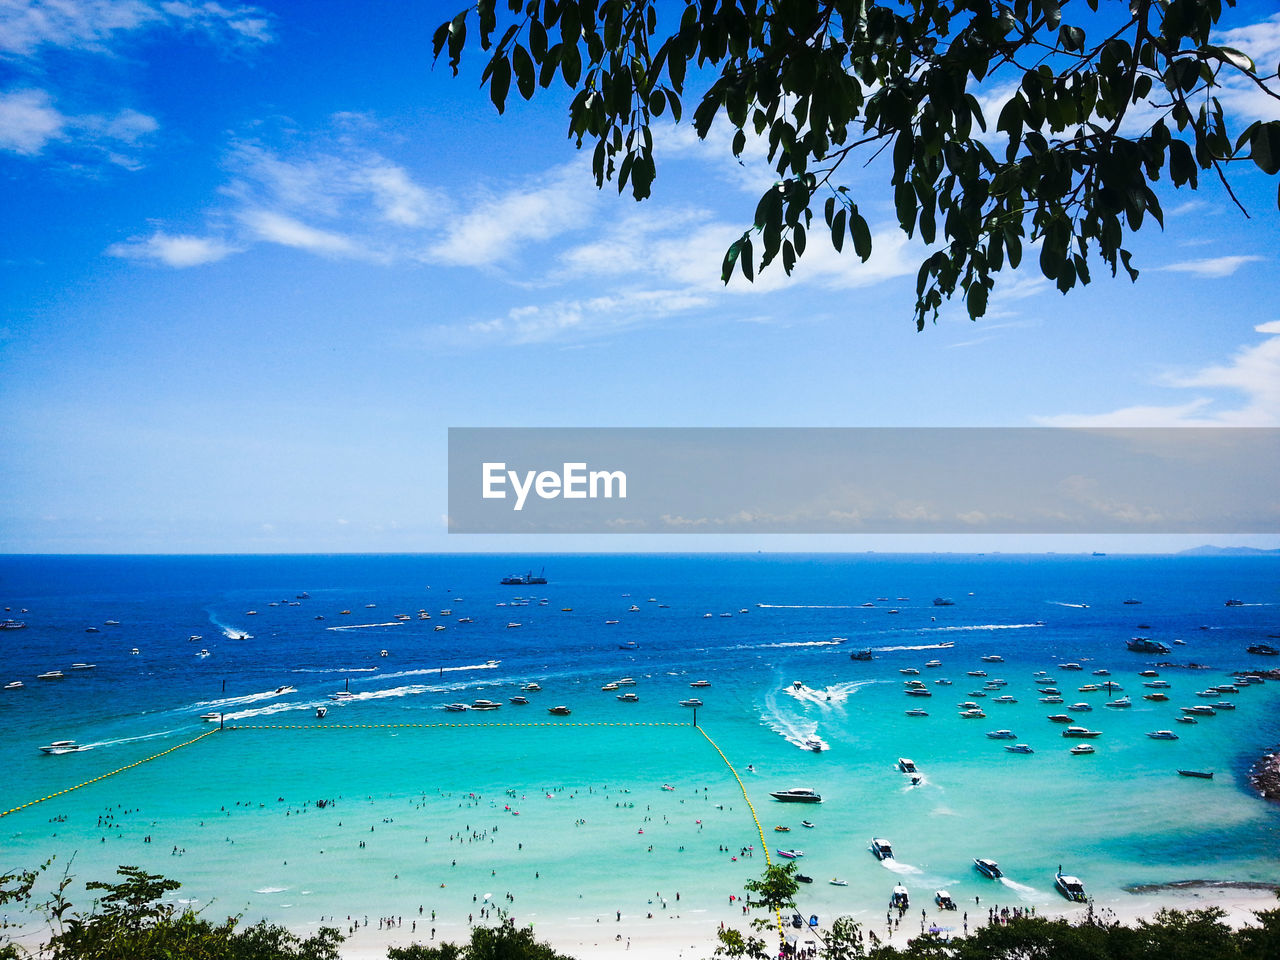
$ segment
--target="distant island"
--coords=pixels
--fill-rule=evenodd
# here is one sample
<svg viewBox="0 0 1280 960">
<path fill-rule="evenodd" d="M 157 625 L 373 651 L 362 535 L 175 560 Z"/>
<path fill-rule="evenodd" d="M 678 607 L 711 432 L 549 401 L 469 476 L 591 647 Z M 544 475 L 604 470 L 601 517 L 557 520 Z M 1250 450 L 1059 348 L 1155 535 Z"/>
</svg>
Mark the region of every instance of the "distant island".
<svg viewBox="0 0 1280 960">
<path fill-rule="evenodd" d="M 1244 546 L 1223 547 L 1212 545 L 1203 545 L 1178 552 L 1176 556 L 1228 556 L 1232 557 L 1247 556 L 1280 556 L 1280 548 L 1266 549 Z"/>
</svg>

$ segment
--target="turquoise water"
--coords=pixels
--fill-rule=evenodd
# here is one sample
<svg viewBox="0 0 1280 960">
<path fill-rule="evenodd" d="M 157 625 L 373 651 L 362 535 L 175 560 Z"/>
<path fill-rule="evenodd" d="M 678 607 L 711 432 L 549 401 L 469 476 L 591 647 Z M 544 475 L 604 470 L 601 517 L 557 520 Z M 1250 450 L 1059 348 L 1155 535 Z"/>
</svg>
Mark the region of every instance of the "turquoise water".
<svg viewBox="0 0 1280 960">
<path fill-rule="evenodd" d="M 211 729 L 198 715 L 220 709 L 230 728 L 156 759 L 0 819 L 7 865 L 35 864 L 54 854 L 81 879 L 101 879 L 128 862 L 183 881 L 180 899 L 312 930 L 325 918 L 403 916 L 458 939 L 487 895 L 523 921 L 588 929 L 647 916 L 711 916 L 765 865 L 760 836 L 737 779 L 703 734 L 705 730 L 741 777 L 770 847 L 803 849 L 804 912 L 879 917 L 894 883 L 903 881 L 921 905 L 943 886 L 962 904 L 1058 904 L 1051 881 L 1058 864 L 1081 877 L 1099 903 L 1124 902 L 1126 886 L 1191 879 L 1272 880 L 1280 874 L 1279 813 L 1248 791 L 1247 764 L 1280 740 L 1277 682 L 1226 695 L 1238 708 L 1184 727 L 1172 718 L 1232 670 L 1270 665 L 1244 649 L 1279 631 L 1280 565 L 1268 558 L 857 556 L 0 558 L 2 603 L 29 628 L 4 632 L 0 684 L 20 678 L 23 689 L 0 692 L 0 810 L 7 810 L 169 749 Z M 1102 731 L 1093 756 L 1070 756 L 1060 727 L 1044 719 L 1079 700 L 1095 706 L 1075 721 Z M 1160 659 L 1209 669 L 1161 668 L 1171 701 L 1148 703 L 1138 672 Z M 1109 710 L 1106 692 L 1076 692 L 1105 668 L 1136 706 Z M 818 806 L 778 805 L 769 791 L 811 785 L 825 797 Z M 1127 652 L 1123 642 L 1137 632 L 1171 644 L 1168 658 Z M 499 577 L 546 564 L 548 585 L 504 588 Z M 494 713 L 444 713 L 442 704 L 485 697 L 505 703 Z M 933 697 L 904 697 L 902 668 L 918 668 Z M 1040 704 L 1035 672 L 1048 671 L 1067 703 Z M 1036 753 L 1015 756 L 985 732 L 1009 728 Z M 999 860 L 1009 882 L 986 881 L 971 866 L 975 855 Z M 36 748 L 57 738 L 93 745 L 85 752 L 45 757 Z M 639 703 L 620 703 L 602 684 L 633 676 Z M 880 863 L 867 850 L 872 835 L 892 839 L 897 859 Z M 917 786 L 894 767 L 898 756 L 914 758 L 924 777 Z M 977 668 L 1010 682 L 982 699 Z M 525 707 L 507 703 L 530 680 L 543 686 Z M 960 719 L 958 703 L 981 702 L 987 719 Z M 1177 777 L 1178 767 L 1215 770 L 1214 781 Z M 696 730 L 679 698 L 702 697 Z M 1144 734 L 1173 727 L 1181 739 L 1162 743 Z M 876 649 L 873 662 L 851 661 L 851 649 Z M 819 754 L 800 748 L 813 735 L 830 747 Z M 35 674 L 58 667 L 67 679 L 39 682 Z M 336 705 L 327 696 L 347 686 L 356 697 Z M 563 702 L 573 715 L 555 719 L 545 708 Z"/>
</svg>

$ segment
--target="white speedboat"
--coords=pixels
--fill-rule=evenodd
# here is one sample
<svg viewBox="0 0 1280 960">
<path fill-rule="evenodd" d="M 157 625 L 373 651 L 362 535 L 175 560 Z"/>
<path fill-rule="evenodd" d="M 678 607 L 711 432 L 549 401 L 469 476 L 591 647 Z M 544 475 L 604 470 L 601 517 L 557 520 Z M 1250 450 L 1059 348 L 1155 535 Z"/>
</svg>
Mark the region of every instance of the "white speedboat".
<svg viewBox="0 0 1280 960">
<path fill-rule="evenodd" d="M 291 685 L 284 685 L 277 688 L 274 692 L 276 696 L 297 692 L 295 687 Z"/>
<path fill-rule="evenodd" d="M 23 688 L 24 686 L 23 681 L 13 681 L 4 685 L 3 689 L 8 690 L 14 690 Z"/>
<path fill-rule="evenodd" d="M 1158 730 L 1156 731 L 1148 732 L 1147 735 L 1149 738 L 1161 740 L 1174 740 L 1179 739 L 1177 734 L 1170 730 Z"/>
<path fill-rule="evenodd" d="M 65 674 L 59 670 L 51 670 L 37 675 L 37 679 L 48 680 L 57 680 L 65 678 Z"/>
<path fill-rule="evenodd" d="M 695 688 L 707 688 L 711 686 L 711 682 L 704 679 L 700 679 L 690 683 L 690 687 Z"/>
<path fill-rule="evenodd" d="M 1096 731 L 1080 726 L 1070 726 L 1062 732 L 1062 736 L 1066 738 L 1096 738 L 1101 735 L 1101 731 Z"/>
<path fill-rule="evenodd" d="M 982 858 L 974 858 L 974 863 L 977 870 L 985 876 L 992 879 L 1000 879 L 1003 875 L 996 861 Z"/>
<path fill-rule="evenodd" d="M 501 703 L 486 699 L 476 699 L 471 705 L 471 709 L 483 711 L 490 710 L 495 710 L 501 707 Z"/>
<path fill-rule="evenodd" d="M 903 911 L 909 908 L 909 897 L 907 889 L 903 885 L 897 884 L 892 891 L 890 901 L 890 907 L 898 909 Z"/>
<path fill-rule="evenodd" d="M 73 740 L 59 740 L 38 748 L 43 752 L 50 755 L 57 755 L 78 752 L 82 752 L 92 748 L 85 745 L 79 745 Z"/>
<path fill-rule="evenodd" d="M 542 689 L 538 683 L 535 682 L 525 683 L 521 689 L 525 691 L 531 691 L 536 692 Z"/>
<path fill-rule="evenodd" d="M 894 858 L 893 851 L 889 840 L 882 838 L 873 838 L 870 843 L 871 852 L 881 861 Z"/>
<path fill-rule="evenodd" d="M 449 712 L 463 712 L 470 709 L 467 704 L 458 702 L 459 703 L 452 703 L 444 705 L 444 709 Z"/>
<path fill-rule="evenodd" d="M 530 702 L 528 698 L 522 695 L 518 695 L 509 698 L 509 702 L 516 705 L 526 705 Z"/>
<path fill-rule="evenodd" d="M 1067 708 L 1074 712 L 1091 712 L 1093 709 L 1092 705 L 1085 702 L 1079 702 L 1072 704 Z"/>
<path fill-rule="evenodd" d="M 571 711 L 567 706 L 562 705 L 559 705 L 548 708 L 548 712 L 553 715 L 562 716 L 570 715 Z"/>
<path fill-rule="evenodd" d="M 222 714 L 217 712 L 210 712 L 201 715 L 200 719 L 210 722 L 219 722 L 222 718 Z"/>
<path fill-rule="evenodd" d="M 1007 704 L 1017 703 L 1017 699 L 1010 695 L 1003 695 L 993 699 L 992 703 Z"/>
<path fill-rule="evenodd" d="M 820 739 L 815 736 L 807 738 L 802 745 L 804 749 L 817 753 L 826 749 L 826 744 Z"/>
<path fill-rule="evenodd" d="M 939 890 L 935 892 L 935 902 L 940 910 L 956 910 L 957 906 L 949 892 L 945 890 Z"/>
<path fill-rule="evenodd" d="M 1073 902 L 1087 902 L 1088 898 L 1081 880 L 1073 876 L 1064 875 L 1060 872 L 1055 875 L 1055 886 L 1064 897 Z"/>
<path fill-rule="evenodd" d="M 617 680 L 616 683 L 620 686 L 636 686 L 636 680 L 631 677 L 624 677 Z"/>
<path fill-rule="evenodd" d="M 911 774 L 918 773 L 918 769 L 911 758 L 900 757 L 897 761 L 897 767 L 901 772 Z"/>
<path fill-rule="evenodd" d="M 1129 697 L 1127 695 L 1116 700 L 1107 702 L 1105 706 L 1113 708 L 1128 708 L 1132 707 L 1132 703 Z"/>
<path fill-rule="evenodd" d="M 1005 749 L 1009 752 L 1023 754 L 1030 754 L 1035 751 L 1027 744 L 1023 743 L 1006 745 Z"/>
<path fill-rule="evenodd" d="M 80 671 L 91 670 L 96 668 L 96 664 L 76 662 L 72 664 L 70 669 Z"/>
<path fill-rule="evenodd" d="M 602 691 L 609 692 L 615 691 L 619 689 L 619 684 L 615 682 L 610 682 L 602 686 Z"/>
<path fill-rule="evenodd" d="M 1004 662 L 1004 658 L 1000 655 L 991 654 L 980 657 L 981 662 L 995 663 L 998 662 Z"/>
<path fill-rule="evenodd" d="M 355 695 L 348 690 L 344 690 L 328 695 L 328 699 L 332 701 L 342 702 L 354 699 Z"/>
<path fill-rule="evenodd" d="M 906 716 L 915 717 L 926 717 L 929 715 L 927 711 L 919 708 L 914 708 L 904 712 Z"/>
<path fill-rule="evenodd" d="M 1074 755 L 1092 754 L 1096 752 L 1094 746 L 1087 744 L 1079 744 L 1071 748 L 1069 752 Z"/>
<path fill-rule="evenodd" d="M 820 803 L 823 799 L 811 788 L 796 787 L 770 793 L 771 797 L 781 802 L 816 803 Z"/>
<path fill-rule="evenodd" d="M 703 701 L 698 698 L 688 698 L 679 701 L 679 705 L 686 707 L 690 707 L 694 708 L 703 706 L 704 705 Z"/>
<path fill-rule="evenodd" d="M 1013 731 L 1006 729 L 999 729 L 1001 730 L 991 731 L 986 734 L 987 738 L 996 739 L 1015 740 L 1016 736 Z"/>
<path fill-rule="evenodd" d="M 629 703 L 638 702 L 639 698 L 638 695 L 632 692 L 627 692 L 618 695 L 616 699 L 620 701 Z"/>
</svg>

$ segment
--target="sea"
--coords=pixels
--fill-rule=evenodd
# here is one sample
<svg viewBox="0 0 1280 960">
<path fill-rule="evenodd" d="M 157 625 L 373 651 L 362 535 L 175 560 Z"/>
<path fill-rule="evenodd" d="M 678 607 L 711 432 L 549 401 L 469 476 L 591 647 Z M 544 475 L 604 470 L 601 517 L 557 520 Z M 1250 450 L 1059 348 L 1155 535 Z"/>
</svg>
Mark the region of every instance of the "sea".
<svg viewBox="0 0 1280 960">
<path fill-rule="evenodd" d="M 301 933 L 390 917 L 440 939 L 465 940 L 469 924 L 504 912 L 541 930 L 640 932 L 650 916 L 711 924 L 780 851 L 797 853 L 803 915 L 882 921 L 892 888 L 903 884 L 918 907 L 944 889 L 968 912 L 995 905 L 1062 906 L 1053 881 L 1059 869 L 1080 878 L 1099 907 L 1124 905 L 1134 887 L 1196 880 L 1262 882 L 1280 878 L 1280 808 L 1255 796 L 1246 777 L 1251 763 L 1280 742 L 1280 680 L 1198 697 L 1236 672 L 1278 665 L 1246 648 L 1280 641 L 1280 561 L 1272 557 L 908 555 L 0 556 L 0 616 L 27 626 L 0 632 L 0 684 L 23 683 L 0 691 L 0 869 L 50 864 L 36 890 L 42 900 L 67 873 L 78 909 L 92 904 L 83 882 L 111 879 L 120 865 L 135 865 L 182 882 L 172 899 L 210 914 L 281 923 Z M 1175 722 L 1184 705 L 1234 703 L 1192 725 Z M 821 804 L 781 804 L 770 793 L 800 786 L 818 792 Z M 1051 713 L 1102 733 L 1092 740 L 1066 739 Z M 1131 653 L 1125 642 L 1140 635 L 1169 646 L 1169 654 Z M 1004 879 L 982 877 L 973 858 L 998 860 Z M 869 851 L 872 837 L 890 840 L 895 856 L 880 861 Z M 444 709 L 480 698 L 503 704 L 493 711 Z M 1168 702 L 1144 701 L 1154 679 L 1168 682 Z M 502 585 L 502 577 L 542 573 L 547 583 Z M 38 749 L 61 739 L 86 749 L 50 755 Z M 1061 690 L 1062 705 L 1040 702 L 1048 685 Z M 903 695 L 909 682 L 921 681 L 931 697 Z M 986 717 L 962 718 L 963 703 L 977 703 Z M 1214 773 L 1213 779 L 1179 776 L 1180 768 Z"/>
</svg>

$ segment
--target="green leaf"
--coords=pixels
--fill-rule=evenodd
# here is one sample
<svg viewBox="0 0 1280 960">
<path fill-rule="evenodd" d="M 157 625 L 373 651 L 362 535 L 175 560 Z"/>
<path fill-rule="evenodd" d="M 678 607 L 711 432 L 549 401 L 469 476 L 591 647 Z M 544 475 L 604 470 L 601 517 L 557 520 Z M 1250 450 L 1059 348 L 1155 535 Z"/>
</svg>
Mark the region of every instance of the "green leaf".
<svg viewBox="0 0 1280 960">
<path fill-rule="evenodd" d="M 1274 175 L 1280 171 L 1280 121 L 1260 122 L 1254 126 L 1250 134 L 1250 145 L 1251 157 L 1256 165 L 1266 174 Z"/>
<path fill-rule="evenodd" d="M 536 82 L 535 68 L 528 51 L 522 46 L 517 43 L 512 53 L 512 67 L 514 71 L 519 92 L 525 100 L 530 100 L 535 90 Z"/>
<path fill-rule="evenodd" d="M 854 249 L 861 261 L 866 262 L 870 257 L 872 250 L 872 236 L 866 220 L 854 209 L 849 221 L 849 230 L 854 243 Z"/>
<path fill-rule="evenodd" d="M 832 216 L 830 227 L 832 243 L 837 252 L 842 251 L 845 233 L 846 210 L 843 207 Z"/>
<path fill-rule="evenodd" d="M 511 68 L 510 63 L 504 55 L 498 55 L 490 62 L 491 70 L 489 80 L 490 98 L 500 114 L 504 112 L 505 106 L 505 100 L 509 90 L 511 75 Z"/>
</svg>

